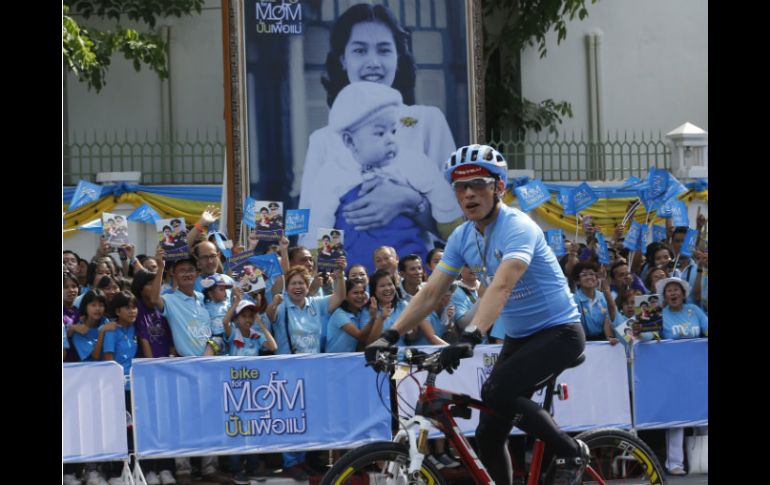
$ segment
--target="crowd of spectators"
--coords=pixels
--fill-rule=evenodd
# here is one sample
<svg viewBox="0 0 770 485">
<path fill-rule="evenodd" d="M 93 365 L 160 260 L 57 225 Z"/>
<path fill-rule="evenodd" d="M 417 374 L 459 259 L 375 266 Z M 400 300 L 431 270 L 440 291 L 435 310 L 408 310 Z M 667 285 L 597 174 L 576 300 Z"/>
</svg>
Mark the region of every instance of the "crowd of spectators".
<svg viewBox="0 0 770 485">
<path fill-rule="evenodd" d="M 134 245 L 125 244 L 121 259 L 110 255 L 110 247 L 104 240 L 90 261 L 69 250 L 63 251 L 63 293 L 62 334 L 63 360 L 67 362 L 113 360 L 122 365 L 127 376 L 134 358 L 234 355 L 260 355 L 359 351 L 392 325 L 441 260 L 441 247 L 430 251 L 426 262 L 418 254 L 398 254 L 392 246 L 376 247 L 369 261 L 347 261 L 344 256 L 337 258 L 334 273 L 318 272 L 312 251 L 302 246 L 291 247 L 286 237 L 265 250 L 277 253 L 282 271 L 269 287 L 245 294 L 226 271 L 227 260 L 205 228 L 219 219 L 219 208 L 210 205 L 187 234 L 191 257 L 166 263 L 161 245 L 152 256 L 135 254 Z M 596 226 L 587 225 L 585 242 L 565 241 L 566 254 L 559 260 L 572 290 L 588 340 L 607 340 L 612 345 L 629 345 L 638 340 L 708 337 L 707 297 L 708 255 L 700 240 L 692 258 L 679 254 L 688 228 L 669 228 L 667 240 L 650 244 L 644 250 L 630 252 L 623 245 L 624 226 L 618 225 L 609 244 L 610 264 L 600 265 L 597 253 Z M 466 266 L 453 286 L 416 330 L 402 337 L 398 345 L 445 344 L 454 342 L 459 331 L 468 323 L 485 289 L 471 269 Z M 212 456 L 200 458 L 199 476 L 220 483 L 243 483 L 264 478 L 266 467 L 259 455 L 234 455 L 225 460 Z M 191 483 L 193 471 L 189 457 L 172 460 L 141 460 L 148 484 Z M 65 466 L 65 485 L 85 482 L 89 485 L 108 484 L 105 475 L 112 475 L 109 485 L 120 484 L 120 468 L 95 464 Z M 634 297 L 656 294 L 663 303 L 662 322 L 658 329 L 643 328 L 636 315 Z M 683 427 L 667 431 L 667 470 L 673 474 L 683 474 Z M 305 453 L 283 453 L 283 474 L 303 481 L 316 471 Z M 430 459 L 438 468 L 459 466 L 440 441 Z M 487 342 L 496 343 L 505 335 L 495 327 L 489 333 Z M 235 245 L 232 252 L 255 251 L 258 246 L 252 238 L 249 249 Z M 707 220 L 700 214 L 696 223 L 699 232 Z M 369 276 L 366 267 L 372 263 L 376 271 Z"/>
</svg>

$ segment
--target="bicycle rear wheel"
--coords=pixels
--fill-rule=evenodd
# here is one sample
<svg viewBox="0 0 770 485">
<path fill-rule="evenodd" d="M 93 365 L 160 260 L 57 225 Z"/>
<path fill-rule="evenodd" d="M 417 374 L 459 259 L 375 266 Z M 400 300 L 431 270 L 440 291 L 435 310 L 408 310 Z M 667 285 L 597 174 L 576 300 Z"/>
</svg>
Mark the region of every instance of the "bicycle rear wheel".
<svg viewBox="0 0 770 485">
<path fill-rule="evenodd" d="M 597 484 L 599 476 L 606 484 L 662 485 L 666 483 L 663 470 L 657 458 L 648 445 L 637 437 L 624 430 L 612 428 L 589 430 L 575 437 L 585 442 L 591 451 L 590 466 L 598 476 L 592 476 L 587 470 L 584 475 L 582 484 Z"/>
<path fill-rule="evenodd" d="M 444 485 L 444 479 L 435 467 L 427 461 L 423 461 L 421 468 L 413 478 L 408 475 L 409 459 L 409 452 L 406 446 L 398 443 L 390 442 L 375 442 L 351 451 L 346 454 L 324 475 L 319 485 L 433 485 Z"/>
</svg>

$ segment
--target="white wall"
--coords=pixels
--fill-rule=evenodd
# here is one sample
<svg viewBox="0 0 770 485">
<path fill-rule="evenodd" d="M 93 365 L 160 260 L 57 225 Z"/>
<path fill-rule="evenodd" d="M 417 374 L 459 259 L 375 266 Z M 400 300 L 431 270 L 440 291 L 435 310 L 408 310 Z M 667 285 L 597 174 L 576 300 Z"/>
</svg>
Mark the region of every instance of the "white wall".
<svg viewBox="0 0 770 485">
<path fill-rule="evenodd" d="M 576 19 L 567 23 L 567 38 L 557 45 L 556 34 L 548 35 L 548 55 L 542 60 L 534 47 L 526 50 L 521 57 L 523 95 L 534 102 L 549 98 L 572 102 L 574 117 L 565 121 L 559 131 L 579 134 L 582 130 L 587 137 L 589 120 L 586 33 L 597 28 L 602 31 L 601 57 L 604 107 L 604 130 L 622 130 L 666 133 L 688 120 L 708 132 L 708 6 L 705 0 L 601 0 L 595 4 L 588 3 L 588 18 L 582 21 Z"/>
<path fill-rule="evenodd" d="M 220 0 L 207 0 L 200 15 L 160 18 L 155 27 L 171 26 L 170 66 L 171 100 L 171 116 L 174 129 L 184 136 L 185 130 L 189 130 L 192 137 L 196 130 L 220 133 L 220 139 L 224 141 L 224 103 L 221 10 Z M 146 129 L 152 134 L 161 130 L 161 80 L 144 65 L 138 73 L 121 53 L 114 54 L 106 78 L 106 85 L 98 94 L 69 73 L 67 81 L 68 121 L 69 133 L 86 131 L 91 137 L 95 129 L 97 133 L 118 131 L 119 141 L 127 127 L 132 135 L 135 128 L 143 138 Z M 79 16 L 74 16 L 81 26 L 99 26 L 110 29 L 116 22 L 97 21 L 93 18 L 86 20 Z M 122 24 L 143 31 L 149 29 L 145 24 L 137 24 L 123 20 Z"/>
</svg>

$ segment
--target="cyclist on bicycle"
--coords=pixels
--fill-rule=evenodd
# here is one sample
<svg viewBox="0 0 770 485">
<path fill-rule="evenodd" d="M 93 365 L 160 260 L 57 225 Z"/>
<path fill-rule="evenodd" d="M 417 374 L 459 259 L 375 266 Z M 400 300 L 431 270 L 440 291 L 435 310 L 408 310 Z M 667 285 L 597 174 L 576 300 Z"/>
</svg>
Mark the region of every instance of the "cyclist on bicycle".
<svg viewBox="0 0 770 485">
<path fill-rule="evenodd" d="M 496 414 L 481 414 L 476 436 L 481 460 L 497 485 L 510 485 L 512 481 L 511 461 L 506 446 L 508 436 L 514 425 L 543 441 L 557 456 L 547 474 L 546 483 L 578 484 L 589 457 L 588 447 L 560 430 L 548 412 L 530 399 L 536 389 L 552 376 L 571 366 L 584 350 L 585 338 L 579 314 L 562 271 L 539 226 L 523 212 L 500 203 L 507 181 L 507 163 L 500 153 L 487 145 L 469 145 L 461 148 L 451 155 L 445 166 L 445 178 L 453 186 L 457 200 L 468 220 L 453 231 L 449 238 L 441 260 L 425 286 L 419 291 L 393 326 L 366 348 L 366 359 L 371 362 L 379 349 L 394 345 L 401 335 L 414 328 L 430 313 L 466 263 L 487 288 L 472 319 L 460 335 L 461 345 L 447 347 L 441 354 L 442 365 L 450 372 L 459 365 L 459 358 L 468 349 L 461 344 L 477 345 L 499 316 L 506 335 L 499 357 L 481 392 L 482 401 L 494 410 Z"/>
</svg>

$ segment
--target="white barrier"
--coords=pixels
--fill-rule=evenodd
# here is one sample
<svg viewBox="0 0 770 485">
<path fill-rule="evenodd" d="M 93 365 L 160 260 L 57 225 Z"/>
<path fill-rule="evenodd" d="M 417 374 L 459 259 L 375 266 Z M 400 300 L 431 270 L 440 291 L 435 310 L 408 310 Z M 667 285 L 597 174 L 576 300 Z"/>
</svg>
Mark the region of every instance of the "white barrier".
<svg viewBox="0 0 770 485">
<path fill-rule="evenodd" d="M 106 362 L 67 363 L 63 364 L 62 387 L 62 462 L 67 463 L 127 460 L 128 456 L 124 380 L 123 367 L 115 361 Z"/>
<path fill-rule="evenodd" d="M 580 366 L 567 370 L 560 375 L 556 382 L 568 383 L 569 399 L 564 402 L 554 398 L 555 420 L 562 430 L 572 432 L 607 426 L 625 428 L 631 428 L 631 419 L 627 364 L 625 352 L 621 345 L 612 346 L 604 342 L 588 342 L 585 349 L 586 359 Z M 480 400 L 480 388 L 490 372 L 502 345 L 480 345 L 475 348 L 473 358 L 463 359 L 460 366 L 453 374 L 441 373 L 436 380 L 436 387 L 466 394 Z M 413 408 L 419 393 L 418 387 L 413 379 L 406 378 L 399 385 L 399 393 L 406 399 L 399 402 L 400 414 L 411 414 L 404 401 Z M 478 424 L 478 411 L 474 409 L 471 419 L 455 419 L 465 435 L 473 435 Z M 544 399 L 544 392 L 534 394 L 532 399 L 540 404 Z M 426 372 L 421 372 L 415 375 L 421 385 L 424 381 Z M 514 428 L 512 434 L 523 434 L 520 430 Z M 424 347 L 428 351 L 439 347 Z M 431 436 L 439 436 L 437 430 Z"/>
</svg>

